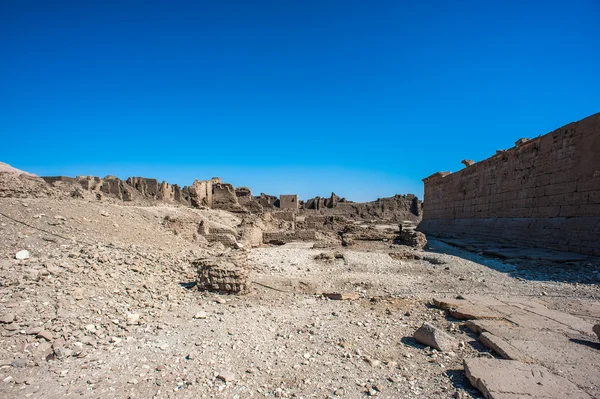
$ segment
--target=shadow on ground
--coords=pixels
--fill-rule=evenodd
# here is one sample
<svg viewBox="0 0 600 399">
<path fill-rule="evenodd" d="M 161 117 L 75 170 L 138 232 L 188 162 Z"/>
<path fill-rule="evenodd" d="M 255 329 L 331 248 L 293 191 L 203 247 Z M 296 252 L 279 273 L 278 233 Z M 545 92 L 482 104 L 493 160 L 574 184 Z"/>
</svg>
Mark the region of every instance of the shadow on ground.
<svg viewBox="0 0 600 399">
<path fill-rule="evenodd" d="M 513 245 L 504 245 L 489 241 L 477 240 L 443 239 L 429 238 L 428 251 L 433 253 L 450 255 L 474 262 L 522 280 L 588 284 L 600 284 L 600 258 L 574 253 L 563 252 L 527 247 L 517 247 Z"/>
</svg>

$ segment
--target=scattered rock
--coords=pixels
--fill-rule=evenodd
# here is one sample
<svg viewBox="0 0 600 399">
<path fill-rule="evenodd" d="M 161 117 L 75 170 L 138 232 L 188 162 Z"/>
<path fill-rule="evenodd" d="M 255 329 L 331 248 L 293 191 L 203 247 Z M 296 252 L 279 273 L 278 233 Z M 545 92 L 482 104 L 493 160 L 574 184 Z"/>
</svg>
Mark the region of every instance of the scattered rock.
<svg viewBox="0 0 600 399">
<path fill-rule="evenodd" d="M 424 322 L 422 326 L 414 332 L 414 337 L 417 342 L 444 352 L 448 352 L 454 350 L 458 347 L 458 342 L 450 335 L 427 322 Z"/>
<path fill-rule="evenodd" d="M 27 367 L 28 363 L 28 361 L 27 359 L 19 358 L 20 359 L 16 359 L 11 362 L 11 366 L 17 368 L 23 368 Z"/>
<path fill-rule="evenodd" d="M 15 255 L 15 259 L 20 260 L 25 260 L 30 258 L 30 252 L 27 250 L 20 250 L 22 251 L 18 251 Z"/>
<path fill-rule="evenodd" d="M 44 329 L 41 327 L 30 327 L 24 332 L 28 335 L 37 335 Z"/>
<path fill-rule="evenodd" d="M 208 315 L 207 312 L 203 311 L 199 311 L 192 317 L 195 319 L 206 319 Z"/>
<path fill-rule="evenodd" d="M 5 329 L 9 331 L 16 331 L 20 329 L 20 326 L 16 323 L 10 323 L 5 326 Z"/>
<path fill-rule="evenodd" d="M 13 322 L 15 319 L 15 315 L 12 313 L 7 313 L 0 317 L 0 323 L 8 324 Z"/>
<path fill-rule="evenodd" d="M 323 293 L 322 295 L 330 299 L 335 300 L 358 300 L 361 298 L 360 294 L 356 293 Z"/>
<path fill-rule="evenodd" d="M 403 229 L 400 233 L 400 240 L 407 245 L 420 249 L 424 249 L 427 244 L 427 240 L 425 234 L 419 231 Z"/>
<path fill-rule="evenodd" d="M 127 325 L 135 325 L 139 324 L 140 316 L 140 314 L 134 313 L 130 313 L 126 315 L 127 322 L 126 320 Z"/>
<path fill-rule="evenodd" d="M 41 330 L 41 331 L 37 333 L 37 337 L 45 339 L 47 341 L 51 341 L 53 340 L 53 336 L 51 332 L 46 330 Z"/>
<path fill-rule="evenodd" d="M 221 371 L 217 376 L 217 378 L 225 382 L 230 382 L 234 380 L 235 380 L 235 374 L 229 371 Z"/>
</svg>

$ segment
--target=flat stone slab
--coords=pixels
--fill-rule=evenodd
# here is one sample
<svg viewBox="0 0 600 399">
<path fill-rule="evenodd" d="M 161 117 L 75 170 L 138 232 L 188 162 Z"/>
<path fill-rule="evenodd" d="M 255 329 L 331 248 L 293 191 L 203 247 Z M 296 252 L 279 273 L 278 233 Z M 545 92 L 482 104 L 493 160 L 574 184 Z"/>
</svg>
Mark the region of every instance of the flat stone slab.
<svg viewBox="0 0 600 399">
<path fill-rule="evenodd" d="M 483 332 L 479 338 L 480 342 L 493 351 L 499 355 L 504 359 L 511 360 L 516 360 L 527 363 L 533 363 L 533 360 L 519 349 L 515 347 L 507 341 L 499 337 L 488 332 Z"/>
<path fill-rule="evenodd" d="M 527 297 L 479 297 L 466 295 L 453 298 L 434 298 L 434 304 L 454 315 L 458 312 L 468 320 L 464 325 L 479 335 L 480 342 L 507 361 L 516 361 L 525 367 L 534 366 L 551 373 L 565 380 L 590 397 L 600 397 L 600 346 L 593 331 L 593 325 L 580 317 L 549 308 L 544 304 Z M 506 390 L 487 397 L 502 398 L 522 397 L 523 392 Z M 528 397 L 575 397 L 570 395 L 564 396 L 542 396 L 538 393 L 527 393 Z"/>
<path fill-rule="evenodd" d="M 556 399 L 570 398 L 575 399 L 591 399 L 592 397 L 565 378 L 554 374 L 544 366 L 526 364 L 518 361 L 481 358 L 473 358 L 464 360 L 465 373 L 471 384 L 481 391 L 487 399 L 539 398 Z"/>
</svg>

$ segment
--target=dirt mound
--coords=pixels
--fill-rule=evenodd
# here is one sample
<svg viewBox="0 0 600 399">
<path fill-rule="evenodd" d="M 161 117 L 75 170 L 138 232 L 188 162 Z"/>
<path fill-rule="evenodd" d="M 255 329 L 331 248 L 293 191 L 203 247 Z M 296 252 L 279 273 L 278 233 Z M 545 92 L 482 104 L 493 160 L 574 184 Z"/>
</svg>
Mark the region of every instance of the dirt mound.
<svg viewBox="0 0 600 399">
<path fill-rule="evenodd" d="M 0 162 L 0 198 L 40 198 L 52 196 L 52 191 L 46 182 L 38 176 L 15 168 L 5 163 Z"/>
</svg>

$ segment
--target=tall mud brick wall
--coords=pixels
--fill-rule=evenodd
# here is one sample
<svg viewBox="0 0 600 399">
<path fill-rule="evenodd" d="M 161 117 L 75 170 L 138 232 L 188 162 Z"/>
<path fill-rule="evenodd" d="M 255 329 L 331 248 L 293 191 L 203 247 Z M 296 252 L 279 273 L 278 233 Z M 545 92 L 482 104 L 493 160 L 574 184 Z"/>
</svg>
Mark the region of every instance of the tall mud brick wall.
<svg viewBox="0 0 600 399">
<path fill-rule="evenodd" d="M 483 161 L 471 165 L 456 173 L 440 172 L 424 179 L 424 200 L 423 219 L 418 229 L 432 236 L 465 237 L 469 236 L 482 237 L 546 248 L 600 256 L 600 112 L 532 140 L 519 140 L 516 146 Z"/>
</svg>

